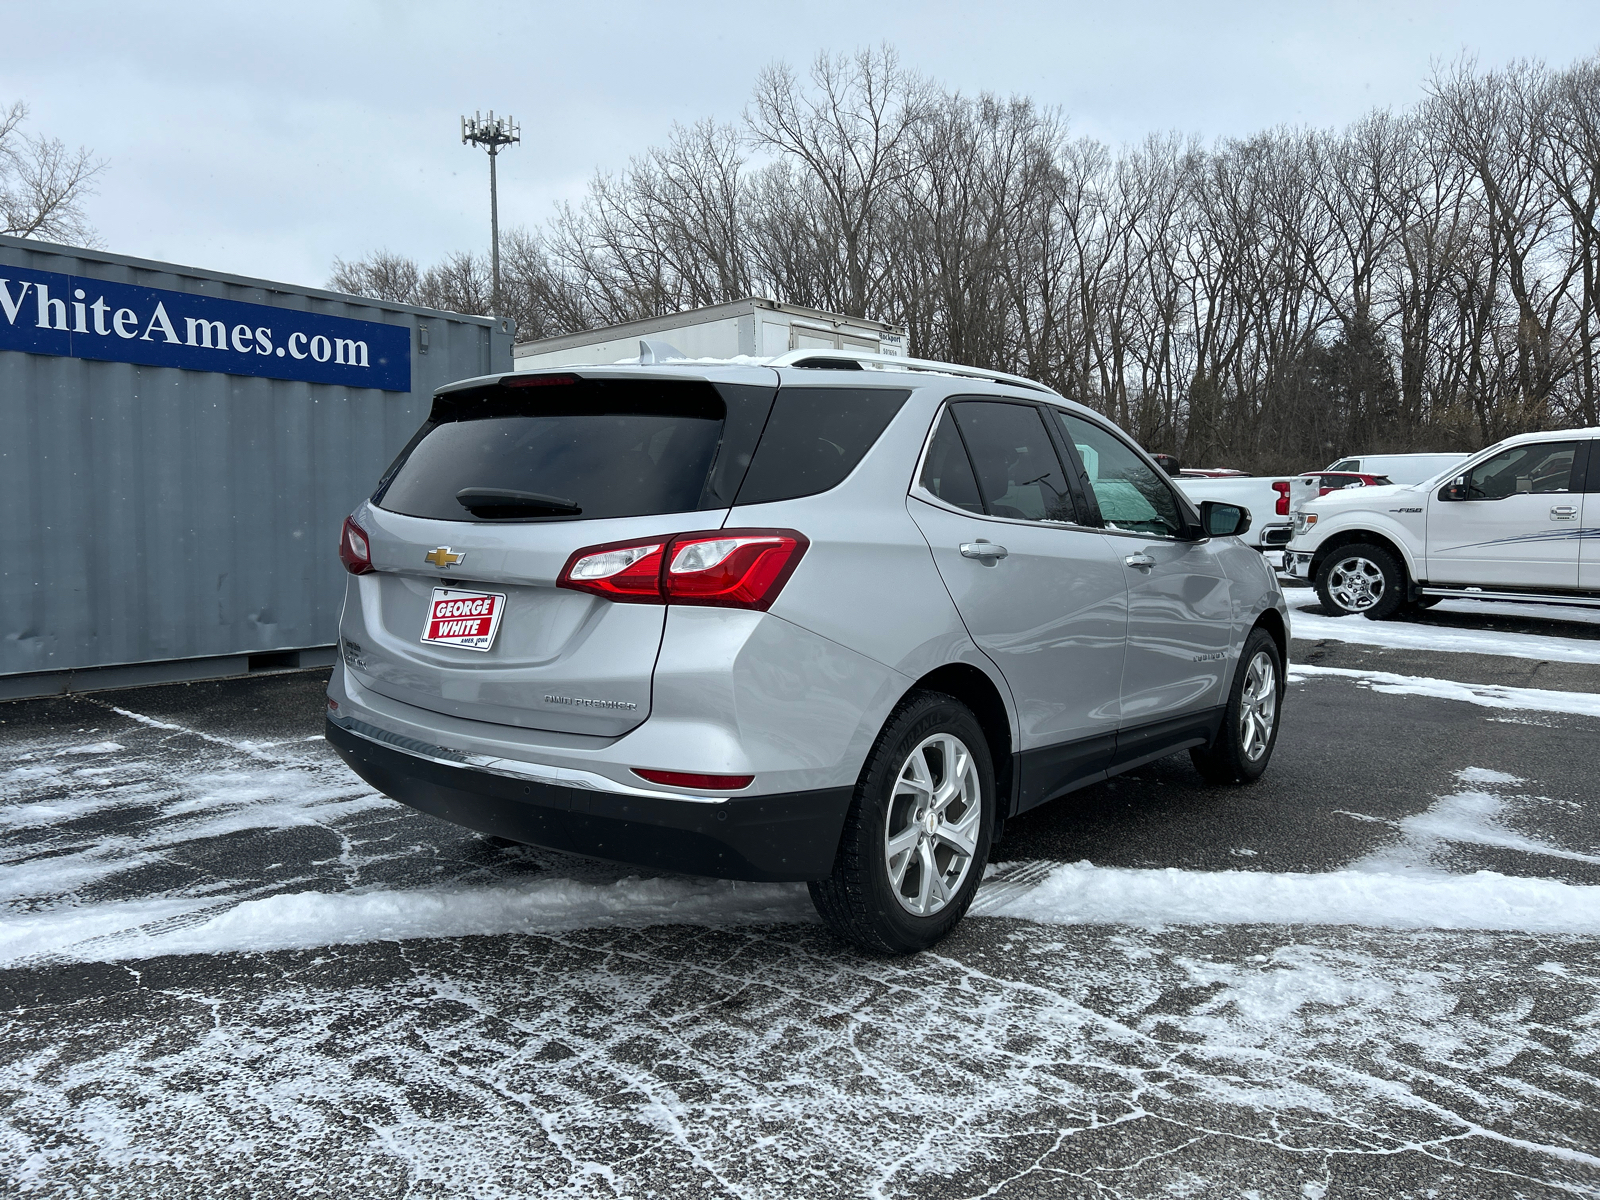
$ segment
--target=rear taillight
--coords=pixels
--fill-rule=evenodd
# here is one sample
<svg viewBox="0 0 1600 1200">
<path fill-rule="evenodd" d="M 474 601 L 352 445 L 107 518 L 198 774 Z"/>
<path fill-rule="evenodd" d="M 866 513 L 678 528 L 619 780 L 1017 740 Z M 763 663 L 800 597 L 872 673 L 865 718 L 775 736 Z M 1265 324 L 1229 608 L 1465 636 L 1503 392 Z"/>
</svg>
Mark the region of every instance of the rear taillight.
<svg viewBox="0 0 1600 1200">
<path fill-rule="evenodd" d="M 344 521 L 340 543 L 340 559 L 351 574 L 359 575 L 372 572 L 374 568 L 371 561 L 369 544 L 365 531 L 348 516 Z"/>
<path fill-rule="evenodd" d="M 1277 516 L 1287 516 L 1291 513 L 1289 493 L 1291 485 L 1289 481 L 1274 481 L 1272 485 L 1274 491 L 1278 493 L 1275 509 Z"/>
<path fill-rule="evenodd" d="M 777 597 L 808 547 L 808 539 L 796 531 L 783 529 L 733 529 L 680 534 L 670 537 L 600 545 L 579 550 L 570 557 L 557 580 L 557 586 L 597 594 L 619 602 L 729 607 L 765 611 Z"/>
<path fill-rule="evenodd" d="M 748 786 L 753 780 L 753 775 L 715 775 L 640 768 L 633 768 L 635 774 L 651 782 L 663 785 L 698 790 L 737 790 Z"/>
<path fill-rule="evenodd" d="M 659 582 L 665 538 L 652 541 L 613 543 L 580 549 L 570 557 L 557 580 L 557 586 L 590 592 L 616 600 L 643 603 L 663 603 Z"/>
</svg>

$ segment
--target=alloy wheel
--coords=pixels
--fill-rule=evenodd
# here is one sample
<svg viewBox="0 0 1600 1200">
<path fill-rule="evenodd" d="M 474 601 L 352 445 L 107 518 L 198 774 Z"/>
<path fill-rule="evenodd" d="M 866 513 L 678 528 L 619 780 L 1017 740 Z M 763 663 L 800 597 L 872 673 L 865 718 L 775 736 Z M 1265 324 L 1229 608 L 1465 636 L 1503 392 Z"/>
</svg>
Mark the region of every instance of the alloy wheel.
<svg viewBox="0 0 1600 1200">
<path fill-rule="evenodd" d="M 1383 573 L 1379 566 L 1365 557 L 1353 556 L 1336 563 L 1329 574 L 1327 584 L 1329 594 L 1340 607 L 1350 612 L 1363 612 L 1376 606 L 1382 598 L 1386 585 Z"/>
<path fill-rule="evenodd" d="M 1277 683 L 1275 666 L 1268 652 L 1262 649 L 1254 655 L 1247 668 L 1240 699 L 1240 744 L 1244 757 L 1251 762 L 1259 761 L 1269 748 L 1277 712 Z"/>
<path fill-rule="evenodd" d="M 982 814 L 981 787 L 976 763 L 966 744 L 950 733 L 938 733 L 925 738 L 908 756 L 897 775 L 885 822 L 884 850 L 890 885 L 903 909 L 917 916 L 929 916 L 943 909 L 960 891 L 976 854 Z"/>
</svg>

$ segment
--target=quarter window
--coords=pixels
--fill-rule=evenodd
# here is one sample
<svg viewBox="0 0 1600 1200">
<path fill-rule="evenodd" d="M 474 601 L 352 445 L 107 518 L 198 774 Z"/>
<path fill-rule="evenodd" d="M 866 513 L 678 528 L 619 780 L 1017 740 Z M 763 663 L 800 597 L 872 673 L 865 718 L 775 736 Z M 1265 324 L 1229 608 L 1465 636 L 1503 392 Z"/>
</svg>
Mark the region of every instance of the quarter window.
<svg viewBox="0 0 1600 1200">
<path fill-rule="evenodd" d="M 1164 480 L 1127 443 L 1096 424 L 1058 410 L 1056 414 L 1069 441 L 1076 447 L 1106 526 L 1119 530 L 1175 539 L 1183 535 L 1186 524 L 1178 500 Z"/>
<path fill-rule="evenodd" d="M 1073 522 L 1076 517 L 1062 467 L 1039 410 L 1034 405 L 987 401 L 963 401 L 950 406 L 974 468 L 984 510 L 991 515 L 1021 520 Z"/>
<path fill-rule="evenodd" d="M 984 509 L 971 463 L 950 413 L 947 409 L 940 419 L 921 474 L 920 483 L 926 490 L 946 503 L 973 513 L 983 513 Z"/>
<path fill-rule="evenodd" d="M 855 468 L 902 407 L 910 391 L 869 388 L 824 388 L 786 387 L 780 390 L 735 503 L 742 506 L 797 498 L 825 492 L 840 484 Z"/>
</svg>

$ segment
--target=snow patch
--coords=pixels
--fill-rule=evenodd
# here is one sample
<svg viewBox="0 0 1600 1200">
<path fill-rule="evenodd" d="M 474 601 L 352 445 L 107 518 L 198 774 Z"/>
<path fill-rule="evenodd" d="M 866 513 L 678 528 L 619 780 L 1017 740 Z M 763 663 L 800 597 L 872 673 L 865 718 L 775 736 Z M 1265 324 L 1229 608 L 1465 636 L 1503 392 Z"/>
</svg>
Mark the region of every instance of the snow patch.
<svg viewBox="0 0 1600 1200">
<path fill-rule="evenodd" d="M 1600 888 L 1482 871 L 1469 875 L 1351 869 L 1320 873 L 1104 868 L 1083 862 L 1055 867 L 1038 885 L 983 914 L 1065 925 L 1125 924 L 1155 928 L 1170 925 L 1306 924 L 1404 929 L 1466 929 L 1585 934 L 1600 933 Z"/>
<path fill-rule="evenodd" d="M 762 884 L 676 877 L 646 879 L 631 877 L 599 885 L 566 878 L 538 879 L 520 886 L 346 893 L 299 892 L 243 901 L 214 916 L 176 923 L 173 919 L 217 907 L 186 901 L 138 901 L 64 909 L 0 920 L 0 967 L 35 958 L 116 961 L 165 955 L 271 951 L 422 938 L 564 931 L 585 928 L 690 924 L 705 926 L 809 922 L 816 921 L 804 884 Z"/>
<path fill-rule="evenodd" d="M 93 743 L 65 748 L 56 753 L 63 755 L 93 755 L 113 753 L 124 750 L 124 746 L 114 741 L 102 741 Z"/>
<path fill-rule="evenodd" d="M 1380 693 L 1395 695 L 1412 695 L 1461 701 L 1489 708 L 1551 712 L 1600 718 L 1600 694 L 1549 690 L 1486 684 L 1468 684 L 1434 678 L 1406 676 L 1387 672 L 1300 664 L 1290 665 L 1286 678 L 1292 683 L 1319 677 L 1347 678 Z"/>
<path fill-rule="evenodd" d="M 1362 617 L 1334 618 L 1308 608 L 1295 608 L 1291 614 L 1291 629 L 1294 639 L 1328 640 L 1398 649 L 1413 649 L 1506 656 L 1537 660 L 1600 664 L 1600 642 L 1546 635 L 1443 628 L 1438 626 L 1372 621 Z"/>
<path fill-rule="evenodd" d="M 1386 821 L 1402 833 L 1399 841 L 1376 851 L 1354 864 L 1355 869 L 1385 870 L 1438 869 L 1447 866 L 1454 846 L 1475 845 L 1600 866 L 1600 855 L 1573 850 L 1514 831 L 1505 822 L 1517 801 L 1530 808 L 1544 807 L 1552 803 L 1547 798 L 1488 791 L 1483 788 L 1509 789 L 1526 782 L 1515 776 L 1485 768 L 1467 767 L 1455 773 L 1462 783 L 1479 785 L 1436 798 L 1428 810 L 1394 821 Z M 1353 818 L 1374 820 L 1362 814 L 1349 813 Z"/>
</svg>

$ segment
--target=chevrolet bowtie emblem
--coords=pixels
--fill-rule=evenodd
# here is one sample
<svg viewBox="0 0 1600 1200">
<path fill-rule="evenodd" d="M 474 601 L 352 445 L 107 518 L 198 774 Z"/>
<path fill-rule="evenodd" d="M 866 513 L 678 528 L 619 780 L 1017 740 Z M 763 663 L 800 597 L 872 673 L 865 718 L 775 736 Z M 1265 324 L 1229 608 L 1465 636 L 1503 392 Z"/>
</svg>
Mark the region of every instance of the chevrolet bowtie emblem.
<svg viewBox="0 0 1600 1200">
<path fill-rule="evenodd" d="M 441 568 L 448 567 L 460 563 L 465 557 L 464 553 L 455 553 L 448 547 L 439 547 L 425 555 L 425 561 Z"/>
</svg>

